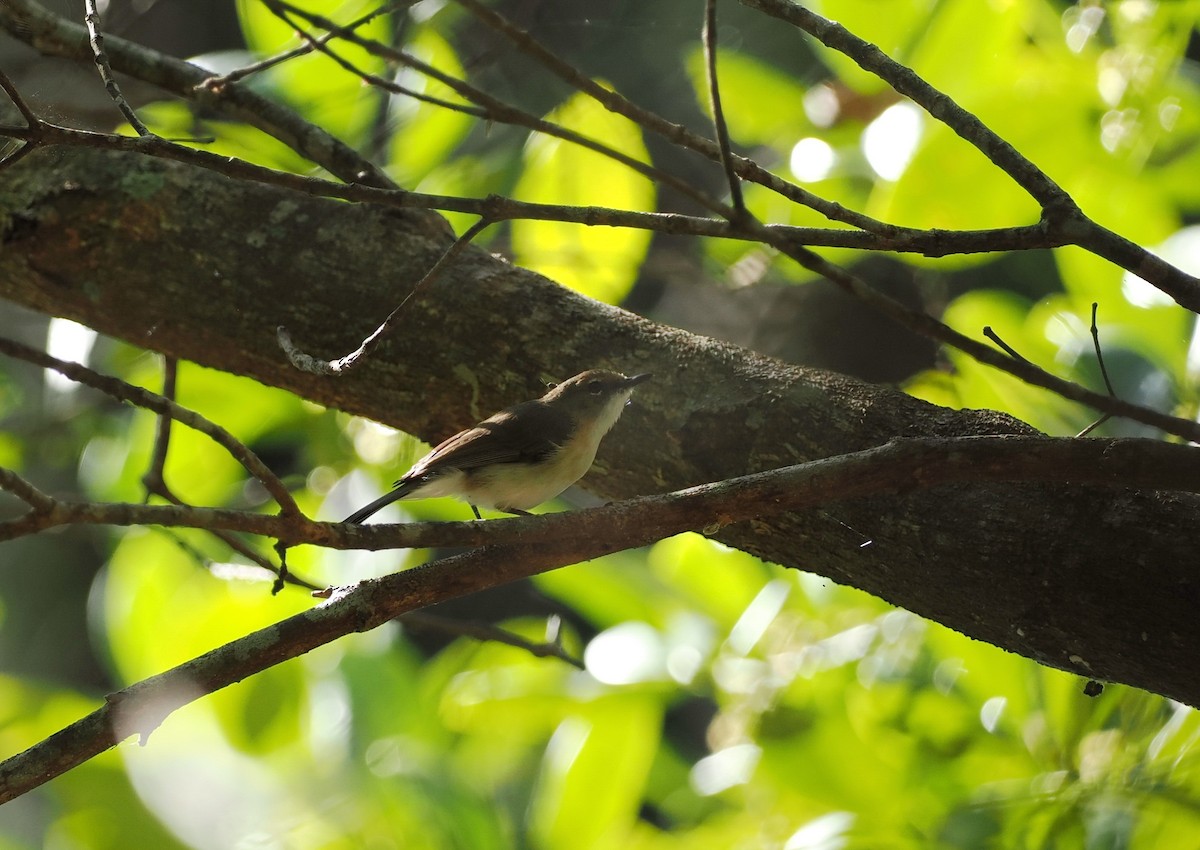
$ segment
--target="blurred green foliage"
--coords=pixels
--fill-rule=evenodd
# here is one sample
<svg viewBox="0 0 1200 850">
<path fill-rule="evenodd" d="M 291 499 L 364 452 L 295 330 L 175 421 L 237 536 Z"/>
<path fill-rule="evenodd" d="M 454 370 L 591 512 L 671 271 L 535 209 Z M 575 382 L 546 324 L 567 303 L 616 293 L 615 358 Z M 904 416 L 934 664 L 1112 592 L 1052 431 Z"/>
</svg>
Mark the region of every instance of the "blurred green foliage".
<svg viewBox="0 0 1200 850">
<path fill-rule="evenodd" d="M 143 747 L 130 741 L 0 810 L 0 848 L 495 848 L 663 850 L 686 847 L 863 848 L 1189 848 L 1200 834 L 1200 719 L 1193 710 L 1123 686 L 1087 698 L 1081 680 L 995 649 L 813 575 L 780 569 L 692 534 L 541 576 L 513 597 L 491 594 L 463 616 L 488 618 L 529 639 L 543 640 L 550 614 L 564 618 L 563 645 L 584 660 L 586 671 L 506 645 L 435 636 L 397 624 L 345 639 L 190 705 L 168 719 Z M 1017 145 L 1104 224 L 1195 269 L 1200 248 L 1186 224 L 1200 208 L 1200 89 L 1185 51 L 1200 10 L 1198 2 L 825 0 L 821 10 L 917 69 Z M 103 692 L 136 681 L 313 604 L 301 591 L 269 596 L 269 582 L 204 534 L 143 529 L 55 535 L 8 545 L 0 583 L 0 628 L 7 641 L 0 732 L 4 755 L 20 751 L 89 711 Z M 821 47 L 809 79 L 796 78 L 733 37 L 719 56 L 724 99 L 734 140 L 789 180 L 800 140 L 819 139 L 831 156 L 813 191 L 894 222 L 921 227 L 986 227 L 1030 223 L 1038 212 L 1010 181 L 944 127 L 921 115 L 915 137 L 884 139 L 907 156 L 894 180 L 879 175 L 866 136 L 896 101 L 879 81 Z M 403 185 L 436 192 L 654 210 L 653 187 L 607 160 L 549 138 L 481 126 L 462 114 L 371 91 L 322 55 L 305 55 L 254 77 L 255 84 L 359 148 L 376 151 Z M 996 290 L 971 291 L 945 305 L 945 321 L 974 336 L 987 324 L 1024 355 L 1066 376 L 1099 387 L 1088 326 L 1090 302 L 1100 301 L 1099 332 L 1118 392 L 1129 400 L 1194 414 L 1190 318 L 1103 261 L 1067 248 L 1054 254 L 1061 279 L 1038 298 Z M 413 439 L 244 380 L 183 364 L 179 400 L 219 422 L 269 460 L 310 514 L 334 520 L 379 492 L 423 450 Z M 140 500 L 156 420 L 7 362 L 0 374 L 0 459 L 51 490 L 107 500 Z M 620 302 L 638 275 L 650 241 L 644 233 L 521 222 L 507 232 L 519 260 L 596 297 Z M 941 405 L 1001 408 L 1055 435 L 1085 427 L 1087 412 L 948 351 L 950 369 L 914 376 L 908 389 Z M 176 427 L 165 478 L 184 500 L 254 508 L 265 501 L 234 462 L 204 438 Z M 368 23 L 363 35 L 403 38 L 406 49 L 456 76 L 470 66 L 460 9 L 428 3 Z M 163 101 L 141 113 L 164 136 L 214 135 L 208 149 L 303 173 L 309 166 L 256 131 Z M 353 553 L 297 549 L 292 568 L 312 580 L 342 583 L 419 563 L 429 552 Z M 637 127 L 567 93 L 543 114 L 646 161 L 651 155 Z M 246 41 L 256 57 L 298 45 L 293 33 L 253 0 L 238 0 Z M 157 390 L 157 359 L 104 340 L 89 355 L 94 366 Z M 677 55 L 642 56 L 646 75 L 671 62 L 684 70 L 698 109 L 707 102 L 701 53 L 690 35 Z M 747 202 L 765 220 L 820 225 L 814 214 L 750 186 Z M 453 93 L 342 45 L 357 66 L 450 101 Z M 383 518 L 466 518 L 462 504 L 426 502 L 389 507 Z M 716 241 L 703 246 L 711 263 L 732 266 L 748 247 Z M 368 6 L 309 0 L 304 7 L 348 21 Z M 931 272 L 995 262 L 979 256 L 913 263 Z M 82 591 L 48 597 L 30 591 L 35 575 Z M 91 342 L 81 330 L 56 322 L 61 337 Z M 89 633 L 65 638 L 85 614 Z"/>
</svg>

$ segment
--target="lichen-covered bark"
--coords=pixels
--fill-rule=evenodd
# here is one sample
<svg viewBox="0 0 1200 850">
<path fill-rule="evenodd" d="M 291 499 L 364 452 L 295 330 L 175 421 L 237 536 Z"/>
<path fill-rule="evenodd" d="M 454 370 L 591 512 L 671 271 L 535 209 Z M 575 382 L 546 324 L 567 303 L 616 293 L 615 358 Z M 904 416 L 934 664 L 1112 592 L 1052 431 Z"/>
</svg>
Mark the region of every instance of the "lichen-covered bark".
<svg viewBox="0 0 1200 850">
<path fill-rule="evenodd" d="M 130 342 L 292 390 L 307 398 L 395 425 L 431 441 L 586 367 L 656 373 L 606 443 L 585 486 L 609 498 L 656 492 L 873 446 L 899 436 L 1029 433 L 1029 426 L 989 411 L 951 411 L 833 374 L 799 368 L 653 323 L 591 301 L 474 249 L 411 304 L 396 330 L 366 363 L 342 378 L 312 376 L 292 369 L 275 342 L 275 327 L 286 325 L 297 344 L 314 356 L 337 357 L 349 352 L 386 316 L 448 244 L 443 223 L 434 216 L 315 199 L 129 154 L 57 150 L 37 152 L 6 172 L 0 185 L 0 295 L 50 314 L 68 317 Z M 1200 652 L 1199 583 L 1195 563 L 1196 498 L 1065 485 L 963 486 L 829 505 L 824 510 L 726 527 L 718 538 L 768 559 L 851 584 L 995 645 L 1095 678 L 1127 682 L 1200 705 L 1200 686 L 1190 671 Z"/>
</svg>

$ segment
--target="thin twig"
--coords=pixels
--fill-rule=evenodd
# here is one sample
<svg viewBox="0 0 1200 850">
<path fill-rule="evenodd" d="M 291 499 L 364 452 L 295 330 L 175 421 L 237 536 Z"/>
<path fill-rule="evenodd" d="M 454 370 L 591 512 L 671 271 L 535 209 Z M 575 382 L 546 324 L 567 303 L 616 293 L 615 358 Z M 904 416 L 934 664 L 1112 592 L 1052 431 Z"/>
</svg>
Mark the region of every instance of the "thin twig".
<svg viewBox="0 0 1200 850">
<path fill-rule="evenodd" d="M 41 122 L 22 96 L 13 81 L 0 68 L 0 86 L 26 121 L 30 129 L 37 128 Z"/>
<path fill-rule="evenodd" d="M 295 58 L 312 53 L 317 46 L 305 38 L 299 46 L 251 64 L 212 78 L 213 84 L 220 85 L 237 82 L 255 74 L 277 66 Z M 388 14 L 402 7 L 411 6 L 417 0 L 396 0 L 384 4 L 345 25 L 348 30 L 356 30 L 369 23 L 381 15 Z M 316 39 L 322 45 L 337 36 L 334 32 L 329 32 Z"/>
<path fill-rule="evenodd" d="M 148 495 L 166 489 L 164 471 L 170 441 L 172 417 L 159 413 L 152 456 L 146 472 L 142 477 L 142 483 L 146 487 Z M 164 371 L 162 397 L 171 402 L 175 402 L 178 370 L 178 358 L 167 354 L 164 358 L 163 371 Z"/>
<path fill-rule="evenodd" d="M 729 208 L 683 179 L 668 173 L 604 143 L 529 113 L 490 95 L 464 81 L 443 72 L 406 52 L 348 31 L 324 16 L 307 11 L 283 0 L 261 0 L 270 9 L 283 11 L 307 21 L 311 25 L 335 32 L 345 41 L 359 46 L 376 56 L 398 62 L 446 85 L 462 97 L 484 109 L 488 121 L 515 125 L 558 138 L 605 156 L 662 185 L 670 188 L 705 208 L 725 217 L 732 215 Z M 328 55 L 333 55 L 327 46 L 319 48 Z"/>
<path fill-rule="evenodd" d="M 252 561 L 254 565 L 263 571 L 264 577 L 269 576 L 274 584 L 280 581 L 280 570 L 231 533 L 214 529 L 208 532 L 223 542 L 235 551 Z M 187 541 L 183 536 L 169 529 L 158 529 L 159 533 L 166 535 L 184 552 L 207 572 L 215 574 L 214 566 L 216 562 Z M 322 590 L 323 586 L 305 580 L 289 572 L 283 581 L 294 586 L 314 592 Z"/>
<path fill-rule="evenodd" d="M 658 135 L 673 144 L 717 162 L 721 161 L 721 152 L 718 144 L 633 102 L 614 90 L 603 87 L 577 69 L 494 9 L 476 0 L 457 0 L 458 3 L 528 56 L 577 90 L 583 92 L 610 111 L 623 116 L 645 129 Z M 752 160 L 734 155 L 732 159 L 737 172 L 742 178 L 761 185 L 795 203 L 811 208 L 832 221 L 838 221 L 873 234 L 889 238 L 899 235 L 904 229 L 875 219 L 814 194 L 773 174 Z"/>
<path fill-rule="evenodd" d="M 295 30 L 299 37 L 312 49 L 322 53 L 349 73 L 359 78 L 368 84 L 392 94 L 404 96 L 445 109 L 462 113 L 481 120 L 491 120 L 492 116 L 486 108 L 462 103 L 458 103 L 422 93 L 361 69 L 334 51 L 327 43 L 334 38 L 342 37 L 341 29 L 328 31 L 321 36 L 313 36 L 297 23 L 286 9 L 277 7 L 272 3 L 266 2 L 266 6 L 269 11 Z"/>
<path fill-rule="evenodd" d="M 179 498 L 166 482 L 164 471 L 169 449 L 173 418 L 164 413 L 159 413 L 155 441 L 150 462 L 141 480 L 146 490 L 146 503 L 151 495 L 156 495 L 173 505 L 183 507 L 187 505 Z M 219 529 L 209 529 L 210 533 L 230 548 L 280 580 L 312 590 L 318 586 L 292 575 L 283 575 L 283 571 L 245 542 L 230 532 Z M 172 403 L 176 402 L 178 370 L 178 358 L 168 355 L 164 359 L 164 371 L 162 396 Z M 167 534 L 201 563 L 209 564 L 208 560 L 176 534 L 163 530 Z"/>
<path fill-rule="evenodd" d="M 469 228 L 450 246 L 385 319 L 360 345 L 355 351 L 336 360 L 328 361 L 315 358 L 298 349 L 284 326 L 277 328 L 278 343 L 288 358 L 297 369 L 319 375 L 339 375 L 348 371 L 378 346 L 386 334 L 391 330 L 405 307 L 416 295 L 437 278 L 477 235 L 493 223 L 492 219 L 482 218 Z"/>
<path fill-rule="evenodd" d="M 104 48 L 104 41 L 101 29 L 101 20 L 96 0 L 85 0 L 85 22 L 88 30 L 90 43 L 95 63 L 108 94 L 131 126 L 140 137 L 152 135 L 125 98 L 114 76 L 110 61 Z"/>
<path fill-rule="evenodd" d="M 995 343 L 1006 353 L 1015 360 L 1025 363 L 1032 363 L 1028 359 L 1023 356 L 1000 337 L 991 326 L 985 326 L 982 330 L 983 335 L 991 340 Z"/>
<path fill-rule="evenodd" d="M 706 71 L 714 126 L 720 151 L 720 158 L 730 190 L 731 200 L 736 219 L 747 213 L 740 183 L 736 173 L 726 120 L 722 106 L 717 71 L 717 27 L 716 0 L 706 0 L 704 24 L 702 30 L 702 38 L 706 59 Z"/>
<path fill-rule="evenodd" d="M 242 160 L 171 143 L 159 137 L 134 137 L 90 132 L 42 122 L 40 130 L 0 125 L 0 135 L 23 140 L 36 139 L 40 144 L 73 146 L 133 152 L 203 168 L 223 175 L 289 189 L 308 195 L 411 209 L 427 209 L 486 216 L 497 222 L 517 219 L 548 220 L 592 226 L 613 226 L 665 233 L 762 242 L 759 228 L 797 245 L 914 253 L 932 257 L 1011 250 L 1029 250 L 1060 247 L 1074 242 L 1040 224 L 996 229 L 958 231 L 893 228 L 888 235 L 844 229 L 816 228 L 772 224 L 756 226 L 753 230 L 726 220 L 673 213 L 642 212 L 593 206 L 579 206 L 525 202 L 497 195 L 479 198 L 404 191 L 361 184 L 348 184 L 277 171 Z"/>
<path fill-rule="evenodd" d="M 1102 376 L 1109 395 L 1115 398 L 1116 394 L 1108 373 L 1104 359 L 1099 336 L 1097 320 L 1098 308 L 1098 302 L 1093 302 L 1091 306 L 1091 321 L 1090 330 L 1093 341 L 1094 349 Z M 1110 414 L 1106 413 L 1089 425 L 1075 436 L 1083 438 L 1112 418 Z"/>
<path fill-rule="evenodd" d="M 432 614 L 423 609 L 405 614 L 398 620 L 407 627 L 423 630 L 437 631 L 454 636 L 469 637 L 479 641 L 500 643 L 522 649 L 536 657 L 550 657 L 559 659 L 581 670 L 586 669 L 582 661 L 566 651 L 559 640 L 532 641 L 506 629 L 487 623 L 457 620 Z"/>
<path fill-rule="evenodd" d="M 935 88 L 911 69 L 890 58 L 876 46 L 852 33 L 844 27 L 791 0 L 742 0 L 743 4 L 789 23 L 811 35 L 827 47 L 845 55 L 865 70 L 881 79 L 978 149 L 1036 200 L 1047 213 L 1058 216 L 1079 210 L 1071 197 L 1048 176 L 974 115 L 960 106 L 944 93 Z"/>
<path fill-rule="evenodd" d="M 1110 396 L 1116 397 L 1116 393 L 1108 373 L 1104 359 L 1100 341 L 1097 322 L 1098 302 L 1093 302 L 1091 306 L 1091 322 L 1090 329 L 1099 366 L 1106 387 Z"/>
<path fill-rule="evenodd" d="M 0 68 L 0 86 L 25 120 L 27 124 L 27 130 L 36 132 L 41 127 L 41 122 L 26 102 L 11 79 Z M 0 163 L 0 171 L 13 166 L 30 153 L 38 145 L 35 139 L 25 139 L 15 151 L 4 156 Z"/>
<path fill-rule="evenodd" d="M 0 466 L 0 488 L 12 494 L 29 505 L 35 513 L 46 514 L 50 512 L 58 502 L 12 470 Z"/>
<path fill-rule="evenodd" d="M 376 166 L 324 129 L 303 119 L 294 111 L 243 85 L 215 83 L 211 73 L 197 65 L 156 52 L 111 34 L 105 41 L 105 50 L 114 70 L 195 102 L 207 109 L 257 128 L 344 181 L 380 187 L 395 188 L 395 184 Z M 65 57 L 80 61 L 93 61 L 85 25 L 54 14 L 35 0 L 1 0 L 0 5 L 0 26 L 20 41 L 34 47 L 44 55 Z M 154 137 L 134 137 L 141 142 Z"/>
<path fill-rule="evenodd" d="M 1029 384 L 1042 387 L 1070 400 L 1084 404 L 1097 410 L 1141 422 L 1193 442 L 1200 442 L 1200 424 L 1189 420 L 1097 393 L 1081 385 L 1055 376 L 1019 356 L 999 351 L 975 339 L 965 336 L 929 315 L 914 309 L 872 287 L 858 277 L 805 248 L 771 238 L 770 243 L 803 267 L 828 279 L 854 296 L 913 331 L 956 348 L 980 362 L 1011 374 Z"/>
<path fill-rule="evenodd" d="M 290 518 L 301 517 L 302 513 L 290 493 L 280 480 L 258 456 L 225 429 L 196 412 L 180 406 L 157 394 L 110 376 L 102 375 L 81 364 L 61 360 L 11 339 L 0 337 L 0 353 L 56 371 L 73 380 L 103 392 L 115 398 L 172 418 L 208 436 L 228 451 L 256 479 L 260 482 L 276 501 L 282 514 Z"/>
</svg>

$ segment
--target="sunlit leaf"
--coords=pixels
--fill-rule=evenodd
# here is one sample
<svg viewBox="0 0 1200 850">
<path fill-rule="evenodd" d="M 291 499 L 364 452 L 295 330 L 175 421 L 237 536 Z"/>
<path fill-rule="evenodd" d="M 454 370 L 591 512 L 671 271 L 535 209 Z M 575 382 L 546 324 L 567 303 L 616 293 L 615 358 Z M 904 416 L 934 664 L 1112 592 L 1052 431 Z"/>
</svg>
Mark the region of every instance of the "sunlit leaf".
<svg viewBox="0 0 1200 850">
<path fill-rule="evenodd" d="M 805 87 L 794 77 L 740 52 L 718 50 L 717 64 L 723 112 L 731 135 L 736 143 L 744 145 L 766 145 L 786 150 L 800 138 L 802 133 L 813 128 L 804 111 Z M 699 103 L 705 111 L 711 113 L 705 52 L 697 46 L 687 57 L 688 72 Z M 764 101 L 773 104 L 771 109 L 762 109 Z"/>
<path fill-rule="evenodd" d="M 636 821 L 644 785 L 659 737 L 662 716 L 655 701 L 634 693 L 612 694 L 586 703 L 560 724 L 548 746 L 532 805 L 533 831 L 542 846 L 549 848 L 583 848 L 615 846 Z"/>
<path fill-rule="evenodd" d="M 585 294 L 608 303 L 618 303 L 631 289 L 651 239 L 649 231 L 597 225 L 589 226 L 524 219 L 512 223 L 512 243 L 517 262 Z M 600 206 L 624 210 L 653 211 L 655 202 L 654 184 L 626 166 L 602 154 L 545 134 L 535 134 L 527 144 L 522 172 L 513 194 L 522 201 L 577 206 Z M 639 128 L 580 93 L 549 114 L 546 119 L 601 142 L 641 162 L 649 162 Z"/>
<path fill-rule="evenodd" d="M 437 167 L 451 164 L 451 154 L 478 120 L 467 114 L 442 106 L 394 94 L 391 100 L 391 115 L 393 123 L 388 165 L 395 178 L 403 186 L 412 186 Z M 405 49 L 423 61 L 456 78 L 462 78 L 466 75 L 451 45 L 431 29 L 422 28 L 414 39 L 405 44 Z M 420 94 L 452 103 L 466 103 L 448 85 L 414 72 L 406 72 L 398 76 L 398 82 Z"/>
</svg>

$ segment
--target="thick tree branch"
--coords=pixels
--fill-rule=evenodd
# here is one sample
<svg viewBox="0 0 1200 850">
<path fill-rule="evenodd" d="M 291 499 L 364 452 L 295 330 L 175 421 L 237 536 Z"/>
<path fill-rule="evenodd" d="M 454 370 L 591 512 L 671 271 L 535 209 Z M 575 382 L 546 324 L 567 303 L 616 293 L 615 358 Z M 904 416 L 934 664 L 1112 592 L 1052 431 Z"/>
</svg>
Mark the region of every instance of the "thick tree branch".
<svg viewBox="0 0 1200 850">
<path fill-rule="evenodd" d="M 349 633 L 368 630 L 406 612 L 571 563 L 654 542 L 670 533 L 702 525 L 718 526 L 750 518 L 760 521 L 771 513 L 825 503 L 827 499 L 960 481 L 1019 480 L 1024 476 L 1125 483 L 1154 468 L 1154 478 L 1189 488 L 1200 486 L 1200 450 L 1143 441 L 1083 441 L 1012 437 L 940 441 L 903 441 L 872 450 L 696 488 L 688 492 L 574 513 L 451 526 L 464 531 L 471 529 L 492 540 L 474 551 L 333 592 L 331 602 L 239 639 L 159 675 L 111 695 L 100 709 L 0 766 L 0 804 L 23 793 L 135 734 L 144 740 L 171 712 L 187 703 Z M 1068 667 L 1090 678 L 1105 678 L 1108 659 L 1071 652 Z M 1183 673 L 1175 697 L 1200 704 L 1200 688 L 1190 674 L 1190 653 L 1173 659 Z M 1149 636 L 1144 634 L 1130 643 L 1148 649 Z M 1008 577 L 995 576 L 1001 587 Z"/>
<path fill-rule="evenodd" d="M 268 169 L 251 163 L 198 151 L 151 136 L 134 138 L 90 133 L 40 122 L 34 128 L 0 127 L 0 133 L 41 145 L 64 144 L 141 152 L 155 157 L 198 165 L 223 174 L 294 189 L 318 196 L 370 201 L 403 208 L 446 209 L 481 212 L 481 225 L 518 216 L 617 226 L 642 226 L 664 219 L 660 214 L 522 204 L 492 197 L 479 200 L 443 197 L 356 185 L 342 185 Z M 805 268 L 823 276 L 911 330 L 962 350 L 981 362 L 1109 414 L 1130 418 L 1192 441 L 1200 441 L 1200 425 L 1101 394 L 1052 375 L 1029 362 L 1006 356 L 952 329 L 926 313 L 908 307 L 798 244 L 786 228 L 765 226 L 744 215 L 731 222 L 730 237 L 754 239 L 777 249 Z M 278 340 L 294 366 L 320 374 L 339 374 L 358 359 L 362 345 L 346 357 L 328 361 L 301 351 L 280 325 Z M 395 320 L 399 307 L 392 307 L 384 326 Z M 687 227 L 680 217 L 671 217 L 673 228 Z M 363 344 L 378 340 L 379 328 Z M 402 307 L 414 290 L 409 290 L 401 303 Z"/>
<path fill-rule="evenodd" d="M 330 378 L 295 371 L 276 345 L 273 328 L 284 323 L 314 352 L 345 352 L 357 344 L 446 250 L 444 227 L 402 210 L 336 203 L 129 156 L 74 152 L 50 158 L 35 154 L 10 171 L 0 202 L 0 294 L 51 314 L 67 316 L 137 344 L 286 388 L 321 403 L 376 418 L 435 441 L 534 391 L 539 383 L 598 365 L 669 375 L 625 414 L 584 485 L 610 498 L 668 491 L 864 449 L 901 437 L 1030 434 L 1027 426 L 992 412 L 944 410 L 892 391 L 793 366 L 651 323 L 591 301 L 471 248 L 408 307 L 407 333 L 389 335 L 374 355 L 346 376 Z M 767 559 L 822 573 L 1000 646 L 1058 666 L 1071 667 L 1070 657 L 1113 659 L 1104 676 L 1161 691 L 1179 692 L 1180 653 L 1200 653 L 1191 545 L 1196 499 L 1099 487 L 957 485 L 951 498 L 916 491 L 875 497 L 725 527 L 718 537 Z M 865 550 L 830 515 L 874 539 Z M 198 204 L 211 215 L 191 215 Z"/>
<path fill-rule="evenodd" d="M 520 545 L 565 540 L 575 535 L 608 539 L 619 549 L 632 530 L 661 539 L 687 531 L 713 531 L 732 524 L 879 494 L 894 496 L 952 484 L 1031 483 L 1090 485 L 1200 493 L 1200 449 L 1145 439 L 1081 439 L 1010 435 L 945 438 L 899 438 L 882 446 L 706 484 L 666 494 L 634 498 L 601 507 L 529 517 L 510 517 L 482 522 L 440 522 L 366 525 L 322 522 L 248 512 L 176 505 L 166 506 L 56 500 L 40 492 L 15 473 L 0 466 L 0 487 L 27 501 L 33 509 L 27 516 L 0 524 L 0 541 L 69 525 L 164 526 L 248 533 L 287 541 L 289 545 L 310 544 L 329 548 L 371 550 Z"/>
</svg>

